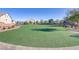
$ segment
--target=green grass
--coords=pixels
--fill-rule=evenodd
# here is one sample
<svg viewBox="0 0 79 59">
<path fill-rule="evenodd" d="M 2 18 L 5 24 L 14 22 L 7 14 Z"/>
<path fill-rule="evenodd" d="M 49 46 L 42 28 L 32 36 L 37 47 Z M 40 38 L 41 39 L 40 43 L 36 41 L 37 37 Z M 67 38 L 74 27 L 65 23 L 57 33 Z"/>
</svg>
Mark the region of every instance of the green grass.
<svg viewBox="0 0 79 59">
<path fill-rule="evenodd" d="M 53 27 L 49 25 L 25 25 L 21 27 L 21 28 L 9 31 L 3 32 L 0 33 L 0 41 L 3 42 L 14 44 L 26 46 L 37 47 L 48 47 L 52 48 L 57 47 L 64 47 L 71 46 L 75 46 L 79 45 L 79 37 L 77 36 L 78 37 L 74 36 L 73 35 L 75 34 L 71 32 L 66 30 L 65 28 L 61 27 Z"/>
</svg>

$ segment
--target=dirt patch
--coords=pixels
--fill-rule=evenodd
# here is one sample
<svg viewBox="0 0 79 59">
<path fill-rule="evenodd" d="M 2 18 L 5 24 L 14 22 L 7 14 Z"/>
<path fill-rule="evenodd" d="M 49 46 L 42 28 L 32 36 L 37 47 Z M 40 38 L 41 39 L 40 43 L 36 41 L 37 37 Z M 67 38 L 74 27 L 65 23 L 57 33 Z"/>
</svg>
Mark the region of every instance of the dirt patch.
<svg viewBox="0 0 79 59">
<path fill-rule="evenodd" d="M 0 32 L 3 32 L 12 30 L 20 28 L 22 26 L 17 26 L 15 27 L 10 29 L 0 30 Z"/>
</svg>

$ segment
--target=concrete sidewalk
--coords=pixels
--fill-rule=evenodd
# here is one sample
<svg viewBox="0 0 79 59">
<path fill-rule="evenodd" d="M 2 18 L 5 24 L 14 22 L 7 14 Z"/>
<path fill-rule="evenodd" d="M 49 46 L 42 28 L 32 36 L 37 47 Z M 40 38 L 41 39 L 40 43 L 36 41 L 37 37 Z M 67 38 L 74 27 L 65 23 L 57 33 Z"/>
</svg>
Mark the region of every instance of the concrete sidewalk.
<svg viewBox="0 0 79 59">
<path fill-rule="evenodd" d="M 39 48 L 33 47 L 23 46 L 10 44 L 6 43 L 0 42 L 0 50 L 79 50 L 79 46 L 68 47 L 58 48 Z"/>
</svg>

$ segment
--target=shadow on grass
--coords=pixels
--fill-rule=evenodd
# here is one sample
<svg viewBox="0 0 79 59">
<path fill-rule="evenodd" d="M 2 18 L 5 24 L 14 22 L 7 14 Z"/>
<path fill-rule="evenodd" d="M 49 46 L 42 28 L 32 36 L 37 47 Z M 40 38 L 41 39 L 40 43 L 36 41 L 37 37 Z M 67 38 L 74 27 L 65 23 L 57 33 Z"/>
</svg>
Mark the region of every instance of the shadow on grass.
<svg viewBox="0 0 79 59">
<path fill-rule="evenodd" d="M 72 37 L 79 38 L 79 34 L 74 34 L 72 35 L 69 36 Z"/>
<path fill-rule="evenodd" d="M 32 29 L 32 31 L 42 31 L 47 32 L 58 31 L 57 29 L 45 28 L 41 28 L 43 29 Z"/>
</svg>

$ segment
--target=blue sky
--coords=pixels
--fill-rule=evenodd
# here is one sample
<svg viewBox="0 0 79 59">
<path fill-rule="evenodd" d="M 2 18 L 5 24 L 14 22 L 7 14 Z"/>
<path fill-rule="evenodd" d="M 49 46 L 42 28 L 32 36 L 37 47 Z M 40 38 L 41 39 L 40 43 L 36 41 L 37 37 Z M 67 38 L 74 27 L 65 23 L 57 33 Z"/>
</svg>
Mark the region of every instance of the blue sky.
<svg viewBox="0 0 79 59">
<path fill-rule="evenodd" d="M 66 11 L 67 13 L 68 8 L 0 8 L 0 12 L 5 12 L 9 13 L 10 17 L 11 16 L 13 20 L 18 21 L 16 20 L 23 21 L 24 21 L 31 18 L 37 20 L 42 20 L 40 19 L 47 20 L 51 18 L 55 19 L 53 20 L 59 19 L 63 19 L 64 16 L 66 16 Z"/>
</svg>

